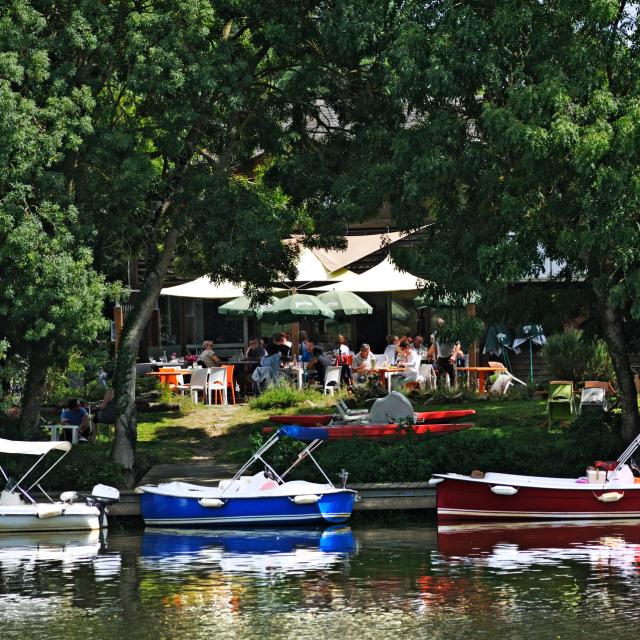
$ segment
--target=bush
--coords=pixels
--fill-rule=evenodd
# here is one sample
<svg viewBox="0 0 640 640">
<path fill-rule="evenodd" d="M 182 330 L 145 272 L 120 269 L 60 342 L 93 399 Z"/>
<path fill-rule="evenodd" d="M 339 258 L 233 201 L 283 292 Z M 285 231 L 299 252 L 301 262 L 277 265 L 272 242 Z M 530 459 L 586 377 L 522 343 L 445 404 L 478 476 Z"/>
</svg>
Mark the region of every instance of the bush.
<svg viewBox="0 0 640 640">
<path fill-rule="evenodd" d="M 587 340 L 582 332 L 577 330 L 571 330 L 561 334 L 557 334 L 549 337 L 542 351 L 546 367 L 552 379 L 580 381 L 589 380 L 598 380 L 607 381 L 613 380 L 614 374 L 605 341 L 599 340 Z"/>
<path fill-rule="evenodd" d="M 285 381 L 269 387 L 259 396 L 250 401 L 250 407 L 254 409 L 266 409 L 294 407 L 304 403 L 324 404 L 326 400 L 325 396 L 318 391 L 307 389 L 300 390 Z"/>
</svg>

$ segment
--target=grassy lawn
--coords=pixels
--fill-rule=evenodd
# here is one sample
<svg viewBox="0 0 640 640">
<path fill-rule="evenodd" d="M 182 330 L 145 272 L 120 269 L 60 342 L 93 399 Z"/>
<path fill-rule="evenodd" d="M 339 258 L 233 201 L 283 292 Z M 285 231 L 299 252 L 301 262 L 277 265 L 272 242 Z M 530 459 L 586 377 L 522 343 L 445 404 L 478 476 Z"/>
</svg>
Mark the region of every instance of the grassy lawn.
<svg viewBox="0 0 640 640">
<path fill-rule="evenodd" d="M 269 415 L 278 414 L 294 415 L 332 412 L 334 399 L 319 397 L 300 406 L 271 409 L 255 409 L 246 404 L 225 407 L 194 405 L 187 400 L 180 402 L 180 412 L 140 413 L 138 425 L 138 449 L 156 462 L 167 462 L 195 458 L 210 458 L 218 462 L 241 462 L 252 450 L 251 435 L 258 433 L 267 424 Z M 443 404 L 417 407 L 426 410 L 444 410 L 461 407 L 476 410 L 477 414 L 472 420 L 479 427 L 510 431 L 519 428 L 533 429 L 540 426 L 545 420 L 546 403 L 540 400 L 495 401 L 476 400 L 459 405 Z"/>
</svg>

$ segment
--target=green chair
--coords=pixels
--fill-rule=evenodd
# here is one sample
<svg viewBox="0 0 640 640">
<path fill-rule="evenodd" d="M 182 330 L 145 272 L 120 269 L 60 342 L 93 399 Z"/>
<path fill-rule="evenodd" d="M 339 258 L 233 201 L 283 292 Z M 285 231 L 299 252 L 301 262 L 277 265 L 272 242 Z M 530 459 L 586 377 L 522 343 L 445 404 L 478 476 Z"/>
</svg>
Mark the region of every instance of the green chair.
<svg viewBox="0 0 640 640">
<path fill-rule="evenodd" d="M 572 381 L 550 381 L 548 389 L 548 400 L 547 409 L 549 425 L 554 421 L 562 422 L 571 420 L 577 413 L 576 409 L 574 387 Z"/>
</svg>

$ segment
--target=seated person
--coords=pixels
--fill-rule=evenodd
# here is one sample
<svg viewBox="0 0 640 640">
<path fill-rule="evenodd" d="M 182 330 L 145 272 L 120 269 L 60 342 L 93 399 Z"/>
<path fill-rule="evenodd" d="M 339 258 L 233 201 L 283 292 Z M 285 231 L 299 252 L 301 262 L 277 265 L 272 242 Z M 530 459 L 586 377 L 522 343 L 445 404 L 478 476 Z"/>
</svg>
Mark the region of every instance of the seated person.
<svg viewBox="0 0 640 640">
<path fill-rule="evenodd" d="M 114 393 L 113 389 L 108 389 L 103 399 L 99 405 L 97 405 L 95 415 L 95 421 L 102 424 L 115 424 L 116 418 L 116 410 Z"/>
<path fill-rule="evenodd" d="M 399 345 L 399 350 L 403 357 L 402 363 L 403 371 L 399 376 L 399 380 L 400 384 L 404 384 L 408 382 L 415 382 L 419 381 L 420 356 L 417 353 L 411 346 L 408 341 L 402 341 Z"/>
<path fill-rule="evenodd" d="M 389 364 L 395 364 L 397 360 L 398 351 L 398 347 L 400 340 L 398 336 L 394 335 L 387 335 L 387 346 L 384 351 L 384 355 L 386 359 Z"/>
<path fill-rule="evenodd" d="M 282 362 L 289 361 L 291 358 L 291 348 L 285 344 L 285 334 L 281 333 L 275 333 L 271 343 L 266 346 L 267 355 L 271 356 L 280 353 Z"/>
<path fill-rule="evenodd" d="M 85 442 L 92 437 L 89 414 L 87 410 L 81 406 L 80 402 L 77 398 L 68 400 L 67 407 L 61 412 L 61 425 L 73 425 L 79 427 L 79 441 Z"/>
<path fill-rule="evenodd" d="M 353 357 L 352 368 L 355 375 L 355 379 L 359 382 L 364 382 L 369 371 L 377 367 L 377 362 L 374 355 L 371 352 L 370 345 L 366 343 L 363 343 L 359 352 Z"/>
<path fill-rule="evenodd" d="M 257 337 L 254 337 L 249 340 L 248 347 L 245 354 L 246 359 L 259 362 L 266 354 L 266 350 Z"/>
<path fill-rule="evenodd" d="M 203 351 L 199 355 L 198 361 L 204 366 L 208 368 L 220 366 L 221 362 L 220 358 L 217 356 L 213 350 L 214 345 L 213 341 L 207 340 L 203 342 Z"/>
<path fill-rule="evenodd" d="M 312 358 L 306 366 L 310 380 L 316 381 L 322 384 L 324 382 L 325 374 L 327 367 L 332 365 L 332 359 L 317 346 L 314 346 L 312 352 L 311 351 Z"/>
</svg>

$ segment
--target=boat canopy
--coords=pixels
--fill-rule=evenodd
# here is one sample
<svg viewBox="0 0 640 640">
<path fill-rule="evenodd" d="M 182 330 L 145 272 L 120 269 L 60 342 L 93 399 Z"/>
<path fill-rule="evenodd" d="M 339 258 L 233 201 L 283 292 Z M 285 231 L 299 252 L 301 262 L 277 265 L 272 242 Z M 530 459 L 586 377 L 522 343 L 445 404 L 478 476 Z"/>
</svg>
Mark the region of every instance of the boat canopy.
<svg viewBox="0 0 640 640">
<path fill-rule="evenodd" d="M 56 441 L 52 442 L 46 441 L 35 441 L 31 442 L 27 441 L 16 441 L 0 438 L 0 453 L 28 455 L 41 456 L 53 450 L 58 450 L 68 452 L 71 448 L 71 443 L 64 441 Z"/>
<path fill-rule="evenodd" d="M 329 431 L 325 428 L 311 427 L 307 427 L 296 425 L 286 425 L 279 428 L 277 432 L 277 436 L 280 437 L 286 436 L 296 440 L 304 441 L 325 440 L 329 439 Z"/>
</svg>

